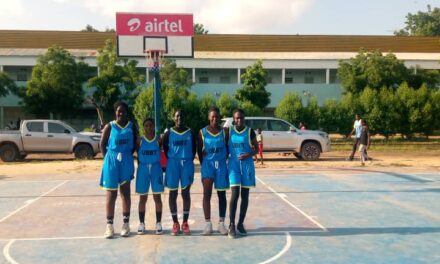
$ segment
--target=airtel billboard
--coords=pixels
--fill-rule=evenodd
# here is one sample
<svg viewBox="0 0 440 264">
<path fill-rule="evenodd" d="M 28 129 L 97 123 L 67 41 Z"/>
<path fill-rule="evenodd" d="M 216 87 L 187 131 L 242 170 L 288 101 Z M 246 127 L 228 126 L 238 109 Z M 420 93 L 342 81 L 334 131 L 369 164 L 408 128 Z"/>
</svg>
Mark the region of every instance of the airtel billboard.
<svg viewBox="0 0 440 264">
<path fill-rule="evenodd" d="M 162 14 L 140 13 L 116 13 L 116 31 L 117 35 L 131 35 L 154 36 L 193 36 L 193 14 Z"/>
</svg>

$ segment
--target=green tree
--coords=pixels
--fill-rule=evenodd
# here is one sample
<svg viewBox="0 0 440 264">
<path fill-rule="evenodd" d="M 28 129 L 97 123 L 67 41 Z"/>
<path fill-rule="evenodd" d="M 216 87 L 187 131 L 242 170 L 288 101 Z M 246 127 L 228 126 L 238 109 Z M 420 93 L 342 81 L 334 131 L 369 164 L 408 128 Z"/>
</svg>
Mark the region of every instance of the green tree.
<svg viewBox="0 0 440 264">
<path fill-rule="evenodd" d="M 166 59 L 163 62 L 163 66 L 160 71 L 161 85 L 161 96 L 162 100 L 161 117 L 161 131 L 170 126 L 173 125 L 173 114 L 178 109 L 183 109 L 191 113 L 196 112 L 198 116 L 193 119 L 199 119 L 199 106 L 194 104 L 196 98 L 190 93 L 189 89 L 191 85 L 191 79 L 188 72 L 181 67 L 177 67 L 176 63 L 172 60 Z M 135 101 L 134 114 L 139 125 L 146 117 L 153 117 L 154 110 L 153 99 L 153 88 L 151 84 L 147 89 L 143 90 L 137 97 Z M 196 110 L 190 109 L 195 106 Z"/>
<path fill-rule="evenodd" d="M 408 71 L 403 62 L 397 59 L 397 58 L 394 54 L 390 53 L 384 56 L 380 51 L 366 52 L 362 50 L 356 55 L 357 56 L 347 61 L 340 61 L 337 75 L 340 80 L 345 93 L 350 92 L 354 94 L 359 94 L 367 86 L 373 89 L 379 90 L 382 86 L 391 87 L 396 87 L 408 79 Z"/>
<path fill-rule="evenodd" d="M 206 94 L 200 98 L 199 99 L 199 107 L 200 113 L 199 115 L 201 119 L 202 123 L 202 124 L 207 125 L 208 123 L 208 112 L 211 107 L 216 106 L 217 106 L 217 103 L 213 96 L 208 94 Z"/>
<path fill-rule="evenodd" d="M 160 71 L 161 83 L 162 87 L 168 87 L 172 88 L 181 87 L 189 90 L 192 84 L 192 80 L 189 72 L 182 67 L 178 67 L 174 60 L 167 59 L 162 60 L 163 66 Z"/>
<path fill-rule="evenodd" d="M 25 109 L 29 112 L 37 114 L 39 116 L 46 116 L 50 113 L 57 114 L 64 116 L 72 116 L 77 110 L 81 108 L 83 101 L 83 96 L 82 83 L 88 78 L 84 74 L 84 67 L 89 67 L 84 62 L 77 63 L 72 55 L 66 50 L 58 46 L 51 46 L 45 54 L 39 57 L 37 63 L 33 68 L 32 75 L 32 79 L 27 84 L 27 89 L 23 98 Z"/>
<path fill-rule="evenodd" d="M 346 116 L 341 106 L 339 101 L 335 99 L 327 99 L 324 103 L 321 109 L 320 121 L 320 125 L 323 130 L 330 133 L 334 132 L 342 134 L 347 133 L 347 129 L 341 129 L 344 127 Z"/>
<path fill-rule="evenodd" d="M 417 68 L 412 68 L 408 71 L 410 71 L 407 82 L 409 86 L 414 88 L 417 89 L 421 87 L 424 84 L 430 89 L 437 87 L 440 82 L 440 72 L 437 70 L 431 70 L 423 69 L 419 67 L 415 67 Z"/>
<path fill-rule="evenodd" d="M 221 113 L 222 117 L 232 117 L 232 114 L 235 109 L 238 108 L 238 103 L 236 99 L 232 96 L 225 92 L 223 93 L 222 93 L 219 99 L 217 104 L 220 110 L 220 115 Z"/>
<path fill-rule="evenodd" d="M 402 29 L 394 32 L 395 35 L 400 36 L 440 36 L 440 8 L 436 7 L 432 10 L 430 4 L 427 7 L 427 12 L 422 12 L 420 11 L 415 14 L 408 13 L 406 17 L 406 21 L 405 22 L 406 26 Z"/>
<path fill-rule="evenodd" d="M 145 81 L 145 76 L 139 73 L 136 68 L 137 61 L 133 60 L 122 60 L 117 57 L 116 51 L 116 47 L 111 40 L 106 40 L 104 47 L 98 50 L 99 54 L 97 57 L 97 64 L 99 68 L 99 73 L 97 76 L 93 77 L 88 80 L 88 87 L 94 89 L 92 96 L 92 100 L 96 103 L 97 107 L 101 109 L 109 119 L 113 116 L 113 104 L 119 100 L 125 100 L 130 105 L 134 104 L 134 100 L 140 91 Z"/>
<path fill-rule="evenodd" d="M 208 34 L 209 31 L 206 29 L 205 29 L 203 24 L 196 23 L 193 25 L 194 33 L 195 35 Z"/>
<path fill-rule="evenodd" d="M 423 133 L 427 136 L 431 134 L 435 128 L 436 118 L 439 114 L 435 112 L 438 107 L 438 102 L 432 101 L 433 96 L 430 94 L 435 94 L 436 91 L 431 91 L 424 85 L 418 89 L 414 89 L 405 84 L 403 84 L 397 89 L 396 94 L 399 104 L 398 110 L 401 116 L 400 123 L 400 132 L 408 138 L 410 138 L 416 133 Z"/>
<path fill-rule="evenodd" d="M 307 129 L 316 129 L 320 128 L 320 121 L 321 111 L 320 107 L 318 103 L 318 100 L 316 96 L 312 96 L 308 101 L 307 106 L 303 108 L 302 112 L 301 119 L 300 121 L 304 122 L 306 125 Z"/>
<path fill-rule="evenodd" d="M 432 126 L 434 130 L 440 130 L 440 89 L 436 88 L 438 89 L 431 90 L 430 97 L 430 101 L 432 105 L 433 108 L 431 112 L 433 115 L 433 120 Z"/>
<path fill-rule="evenodd" d="M 339 105 L 340 105 L 341 113 L 341 119 L 339 124 L 340 130 L 343 134 L 347 133 L 347 134 L 352 130 L 353 126 L 353 122 L 356 114 L 361 114 L 363 117 L 365 112 L 360 103 L 357 95 L 353 95 L 352 93 L 346 93 L 341 99 Z"/>
<path fill-rule="evenodd" d="M 275 116 L 279 118 L 283 119 L 291 123 L 292 124 L 298 124 L 301 120 L 302 122 L 301 118 L 303 115 L 303 107 L 301 98 L 299 94 L 295 92 L 289 92 L 285 94 L 285 95 L 278 105 L 275 110 Z"/>
<path fill-rule="evenodd" d="M 15 93 L 16 93 L 18 88 L 17 87 L 15 83 L 9 76 L 6 72 L 0 72 L 0 97 L 2 97 L 8 95 L 10 92 Z"/>
<path fill-rule="evenodd" d="M 258 60 L 257 62 L 250 66 L 246 68 L 245 72 L 241 76 L 245 85 L 239 89 L 235 95 L 236 99 L 242 102 L 249 101 L 261 109 L 265 108 L 270 102 L 270 97 L 271 93 L 266 91 L 265 87 L 267 83 L 266 78 L 267 73 L 264 69 L 262 64 L 262 60 Z"/>
<path fill-rule="evenodd" d="M 252 102 L 249 101 L 239 102 L 239 107 L 244 111 L 246 116 L 258 116 L 262 115 L 263 111 L 257 106 L 252 103 Z"/>
<path fill-rule="evenodd" d="M 137 122 L 140 132 L 141 135 L 144 135 L 143 126 L 143 121 L 147 118 L 152 117 L 150 118 L 154 118 L 153 114 L 154 112 L 153 97 L 154 99 L 153 93 L 154 93 L 152 85 L 140 92 L 135 101 L 135 103 L 133 109 L 133 114 Z"/>
<path fill-rule="evenodd" d="M 380 91 L 374 90 L 367 87 L 362 93 L 359 98 L 359 101 L 363 108 L 365 112 L 364 117 L 367 121 L 371 132 L 380 134 L 384 135 L 387 140 L 391 134 L 392 135 L 398 132 L 399 124 L 401 117 L 399 114 L 398 108 L 399 106 L 397 97 L 393 91 L 385 87 L 381 88 Z"/>
<path fill-rule="evenodd" d="M 82 32 L 99 32 L 99 30 L 88 24 L 87 24 L 85 28 L 80 31 Z"/>
</svg>

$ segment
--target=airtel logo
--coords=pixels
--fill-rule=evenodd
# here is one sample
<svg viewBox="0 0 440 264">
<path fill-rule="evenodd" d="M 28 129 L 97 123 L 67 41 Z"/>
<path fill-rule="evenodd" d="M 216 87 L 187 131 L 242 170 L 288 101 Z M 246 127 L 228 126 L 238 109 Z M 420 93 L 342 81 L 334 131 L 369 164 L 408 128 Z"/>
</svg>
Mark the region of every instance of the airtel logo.
<svg viewBox="0 0 440 264">
<path fill-rule="evenodd" d="M 127 25 L 130 26 L 130 30 L 131 32 L 135 31 L 140 27 L 141 23 L 140 19 L 136 18 L 133 18 L 128 21 Z"/>
</svg>

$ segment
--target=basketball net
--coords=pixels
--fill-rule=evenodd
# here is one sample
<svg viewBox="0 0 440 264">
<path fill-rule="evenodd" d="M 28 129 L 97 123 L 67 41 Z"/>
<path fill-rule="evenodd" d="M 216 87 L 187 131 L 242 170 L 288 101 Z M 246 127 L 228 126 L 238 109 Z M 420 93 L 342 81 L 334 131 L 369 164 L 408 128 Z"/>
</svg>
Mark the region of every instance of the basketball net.
<svg viewBox="0 0 440 264">
<path fill-rule="evenodd" d="M 147 63 L 147 68 L 151 71 L 159 71 L 162 66 L 163 62 L 164 52 L 166 51 L 162 50 L 146 50 L 144 51 Z"/>
</svg>

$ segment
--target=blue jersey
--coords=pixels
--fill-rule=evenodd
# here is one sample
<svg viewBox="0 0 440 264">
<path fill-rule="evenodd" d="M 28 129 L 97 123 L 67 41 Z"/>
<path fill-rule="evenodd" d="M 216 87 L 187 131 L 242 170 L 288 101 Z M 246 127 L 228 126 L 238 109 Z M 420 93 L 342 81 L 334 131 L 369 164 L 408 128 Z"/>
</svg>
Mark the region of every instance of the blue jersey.
<svg viewBox="0 0 440 264">
<path fill-rule="evenodd" d="M 169 149 L 168 150 L 167 157 L 171 159 L 193 159 L 193 155 L 192 137 L 192 133 L 190 129 L 180 133 L 172 128 L 171 128 L 169 132 L 168 145 Z"/>
<path fill-rule="evenodd" d="M 211 133 L 207 128 L 208 127 L 202 128 L 203 150 L 206 154 L 206 156 L 204 156 L 204 159 L 209 160 L 222 160 L 226 159 L 227 152 L 226 150 L 225 137 L 223 129 L 218 133 L 216 134 Z"/>
<path fill-rule="evenodd" d="M 235 159 L 242 154 L 246 153 L 250 153 L 254 150 L 252 150 L 251 137 L 251 130 L 249 127 L 245 127 L 241 132 L 237 131 L 235 127 L 230 128 L 229 142 L 228 147 L 230 155 L 233 160 Z"/>
<path fill-rule="evenodd" d="M 155 163 L 160 162 L 160 147 L 158 142 L 157 137 L 153 138 L 150 142 L 146 137 L 142 137 L 138 152 L 138 159 L 140 163 L 145 164 L 151 164 Z"/>
<path fill-rule="evenodd" d="M 134 148 L 134 142 L 133 123 L 129 121 L 125 127 L 119 126 L 115 120 L 110 123 L 111 127 L 111 130 L 108 142 L 107 149 L 108 151 L 124 153 L 132 152 Z"/>
</svg>

